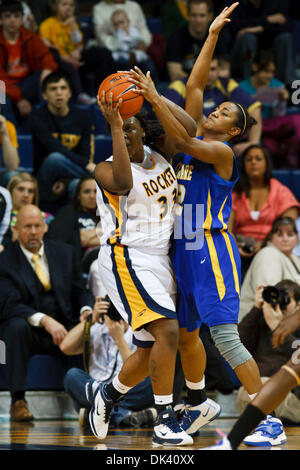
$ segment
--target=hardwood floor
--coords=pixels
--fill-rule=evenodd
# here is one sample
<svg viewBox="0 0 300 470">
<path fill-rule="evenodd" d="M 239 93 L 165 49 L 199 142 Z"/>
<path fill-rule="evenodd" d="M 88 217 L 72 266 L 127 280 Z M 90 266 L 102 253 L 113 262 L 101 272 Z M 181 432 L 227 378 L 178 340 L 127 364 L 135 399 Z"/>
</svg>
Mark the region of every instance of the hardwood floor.
<svg viewBox="0 0 300 470">
<path fill-rule="evenodd" d="M 97 440 L 93 435 L 87 433 L 83 433 L 76 420 L 52 421 L 35 421 L 31 423 L 11 423 L 7 420 L 0 420 L 0 450 L 96 450 L 119 451 L 136 451 L 143 450 L 152 451 L 158 450 L 152 447 L 152 428 L 142 428 L 138 429 L 130 428 L 111 428 L 106 439 L 102 441 Z M 177 450 L 189 452 L 198 450 L 213 444 L 220 439 L 217 429 L 221 432 L 227 434 L 233 426 L 236 419 L 220 418 L 205 426 L 195 438 L 193 446 L 175 447 L 164 447 L 163 450 L 170 451 Z M 275 447 L 272 449 L 291 450 L 300 450 L 300 427 L 285 427 L 285 431 L 287 436 L 287 444 Z M 239 450 L 262 450 L 259 448 L 251 448 L 241 445 Z"/>
</svg>

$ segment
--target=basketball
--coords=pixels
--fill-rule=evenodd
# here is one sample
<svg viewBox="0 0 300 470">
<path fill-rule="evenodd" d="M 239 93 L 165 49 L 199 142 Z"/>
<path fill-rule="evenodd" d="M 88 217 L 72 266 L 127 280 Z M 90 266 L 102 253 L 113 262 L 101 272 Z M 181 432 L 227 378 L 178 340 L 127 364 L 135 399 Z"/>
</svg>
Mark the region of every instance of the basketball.
<svg viewBox="0 0 300 470">
<path fill-rule="evenodd" d="M 120 108 L 120 113 L 123 119 L 127 119 L 133 116 L 139 112 L 143 104 L 144 99 L 142 95 L 137 94 L 132 90 L 136 90 L 139 88 L 137 86 L 128 80 L 129 75 L 125 73 L 115 73 L 105 78 L 101 84 L 98 90 L 98 97 L 101 98 L 103 90 L 105 92 L 105 96 L 106 102 L 108 102 L 109 94 L 112 93 L 112 100 L 113 106 L 117 106 L 116 105 L 121 97 L 123 99 L 122 104 Z"/>
</svg>

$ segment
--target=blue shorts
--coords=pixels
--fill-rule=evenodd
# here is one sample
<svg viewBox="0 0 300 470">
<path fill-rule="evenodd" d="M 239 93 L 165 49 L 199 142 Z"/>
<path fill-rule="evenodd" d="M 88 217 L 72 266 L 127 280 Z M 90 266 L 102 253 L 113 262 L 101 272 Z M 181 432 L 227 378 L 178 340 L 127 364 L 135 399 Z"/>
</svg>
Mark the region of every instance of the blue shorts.
<svg viewBox="0 0 300 470">
<path fill-rule="evenodd" d="M 240 275 L 241 262 L 238 248 L 234 239 L 227 231 L 205 231 L 203 247 L 197 250 L 187 250 L 184 240 L 174 240 L 171 250 L 171 259 L 174 267 L 177 284 L 177 314 L 180 327 L 192 331 L 196 330 L 203 323 L 209 327 L 221 324 L 238 322 L 241 280 Z"/>
</svg>

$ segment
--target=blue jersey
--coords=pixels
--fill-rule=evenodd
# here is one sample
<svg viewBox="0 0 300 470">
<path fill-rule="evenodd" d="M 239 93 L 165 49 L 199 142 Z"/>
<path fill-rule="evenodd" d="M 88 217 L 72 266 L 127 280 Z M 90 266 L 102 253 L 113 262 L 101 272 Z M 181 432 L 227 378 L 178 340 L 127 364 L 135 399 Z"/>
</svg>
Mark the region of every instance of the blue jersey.
<svg viewBox="0 0 300 470">
<path fill-rule="evenodd" d="M 231 181 L 224 180 L 214 170 L 213 165 L 204 163 L 187 155 L 183 155 L 174 160 L 174 167 L 178 182 L 178 195 L 174 235 L 171 252 L 171 256 L 177 281 L 178 295 L 178 301 L 177 312 L 180 326 L 192 331 L 204 323 L 209 326 L 225 323 L 237 323 L 238 319 L 240 288 L 240 258 L 237 246 L 234 239 L 228 232 L 227 228 L 232 206 L 232 189 L 238 178 L 238 173 L 235 156 Z"/>
</svg>

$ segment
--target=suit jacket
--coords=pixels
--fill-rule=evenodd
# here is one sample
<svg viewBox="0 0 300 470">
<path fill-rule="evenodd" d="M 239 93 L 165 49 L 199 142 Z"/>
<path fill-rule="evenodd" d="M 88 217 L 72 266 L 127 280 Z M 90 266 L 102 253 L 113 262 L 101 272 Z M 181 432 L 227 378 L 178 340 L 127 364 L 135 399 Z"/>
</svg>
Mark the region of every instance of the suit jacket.
<svg viewBox="0 0 300 470">
<path fill-rule="evenodd" d="M 52 289 L 61 312 L 61 323 L 70 326 L 78 322 L 80 308 L 87 305 L 93 308 L 95 298 L 87 288 L 81 274 L 80 262 L 76 256 L 75 251 L 73 247 L 60 241 L 48 240 L 44 240 L 45 253 L 48 261 L 51 285 Z M 15 242 L 6 249 L 0 256 L 0 323 L 13 317 L 21 317 L 26 319 L 33 314 L 40 311 L 39 304 L 38 286 L 35 273 L 20 247 L 18 242 Z"/>
</svg>

